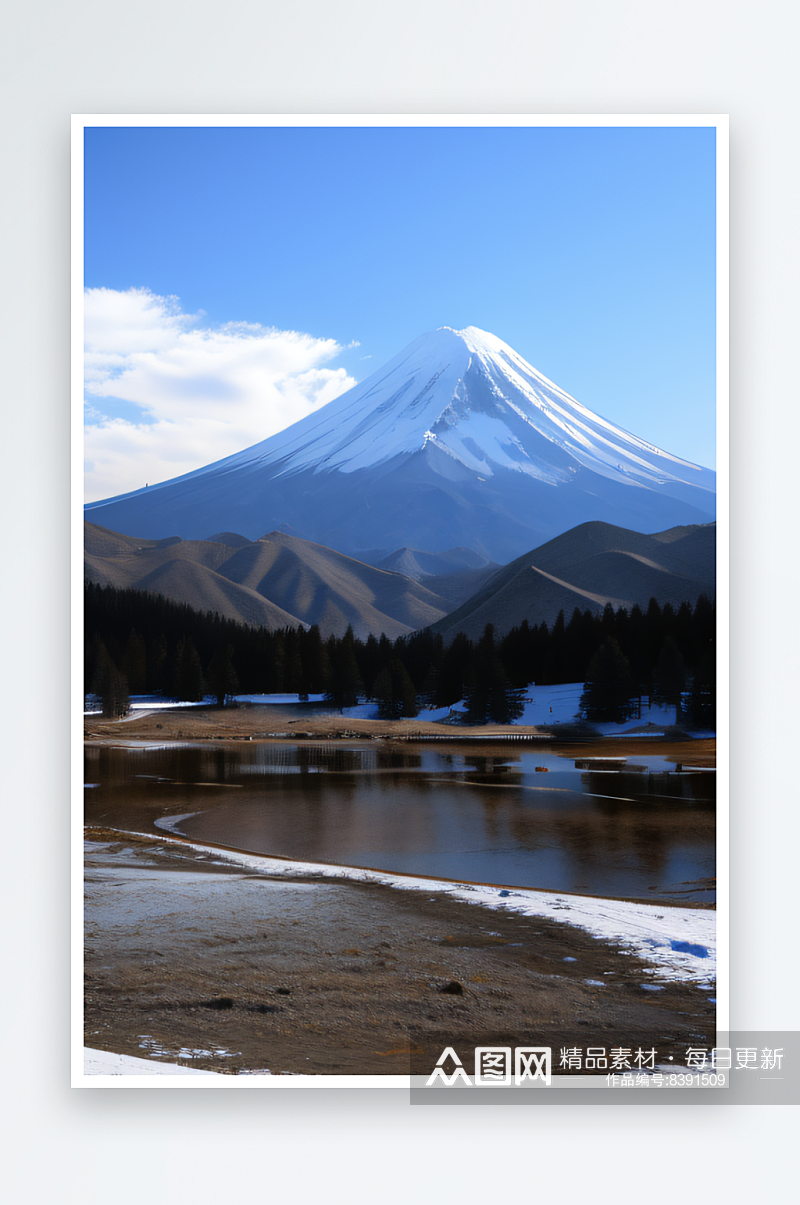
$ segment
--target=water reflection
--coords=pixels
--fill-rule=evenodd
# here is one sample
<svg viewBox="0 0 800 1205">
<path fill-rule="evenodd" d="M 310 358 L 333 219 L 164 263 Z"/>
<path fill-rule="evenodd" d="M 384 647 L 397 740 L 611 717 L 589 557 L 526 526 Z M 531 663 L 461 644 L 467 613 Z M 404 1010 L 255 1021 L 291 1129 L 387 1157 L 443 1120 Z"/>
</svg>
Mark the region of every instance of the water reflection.
<svg viewBox="0 0 800 1205">
<path fill-rule="evenodd" d="M 307 744 L 169 745 L 151 748 L 88 747 L 85 782 L 99 785 L 86 793 L 87 822 L 147 832 L 159 818 L 190 814 L 175 829 L 194 839 L 295 859 L 369 866 L 406 873 L 637 898 L 713 899 L 715 774 L 681 770 L 661 756 L 638 759 L 636 764 L 571 761 L 550 752 L 445 752 L 423 745 L 401 749 L 373 743 L 316 742 Z"/>
</svg>

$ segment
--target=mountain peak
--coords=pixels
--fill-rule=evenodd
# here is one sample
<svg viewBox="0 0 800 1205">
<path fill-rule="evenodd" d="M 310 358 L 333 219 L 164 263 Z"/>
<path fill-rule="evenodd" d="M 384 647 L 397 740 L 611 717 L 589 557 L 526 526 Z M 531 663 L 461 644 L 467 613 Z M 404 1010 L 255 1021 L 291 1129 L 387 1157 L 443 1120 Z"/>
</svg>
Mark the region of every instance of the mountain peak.
<svg viewBox="0 0 800 1205">
<path fill-rule="evenodd" d="M 351 553 L 409 545 L 432 553 L 461 543 L 496 561 L 517 554 L 537 538 L 547 538 L 590 518 L 654 528 L 714 518 L 716 474 L 662 450 L 600 417 L 550 381 L 500 338 L 473 325 L 461 330 L 444 326 L 420 336 L 365 380 L 285 430 L 241 452 L 185 476 L 124 497 L 91 504 L 109 527 L 156 535 L 164 523 L 187 536 L 201 522 L 258 537 L 271 525 Z"/>
<path fill-rule="evenodd" d="M 509 355 L 516 358 L 516 354 L 510 346 L 493 334 L 475 326 L 469 326 L 460 330 L 445 325 L 422 335 L 408 346 L 407 351 L 414 349 L 432 354 L 439 352 L 443 354 L 461 355 L 465 354 L 493 358 Z"/>
<path fill-rule="evenodd" d="M 651 484 L 685 480 L 687 469 L 694 484 L 700 469 L 649 444 L 596 415 L 540 373 L 499 337 L 473 326 L 460 330 L 444 326 L 419 337 L 364 381 L 290 428 L 220 463 L 227 466 L 270 464 L 286 475 L 303 471 L 351 473 L 420 452 L 454 462 L 486 478 L 502 468 L 554 484 L 566 483 L 582 466 L 618 482 Z"/>
<path fill-rule="evenodd" d="M 459 331 L 449 327 L 438 328 L 450 332 L 460 338 L 470 350 L 479 353 L 497 354 L 507 351 L 511 351 L 510 347 L 499 338 L 493 334 L 475 326 L 471 325 Z"/>
</svg>

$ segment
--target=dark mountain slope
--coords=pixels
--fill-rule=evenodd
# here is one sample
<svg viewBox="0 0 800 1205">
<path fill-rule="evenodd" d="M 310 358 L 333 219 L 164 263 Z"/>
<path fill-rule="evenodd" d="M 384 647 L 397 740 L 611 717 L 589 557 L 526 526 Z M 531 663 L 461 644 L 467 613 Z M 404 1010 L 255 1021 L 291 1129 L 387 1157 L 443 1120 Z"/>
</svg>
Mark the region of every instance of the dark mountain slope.
<svg viewBox="0 0 800 1205">
<path fill-rule="evenodd" d="M 630 609 L 636 602 L 645 610 L 652 596 L 663 606 L 667 602 L 677 608 L 684 600 L 693 604 L 701 594 L 716 596 L 716 525 L 682 528 L 680 533 L 663 540 L 664 533 L 650 535 L 595 522 L 581 525 L 499 569 L 475 595 L 431 628 L 449 640 L 460 630 L 477 639 L 491 622 L 500 636 L 527 619 L 530 625 L 553 624 L 562 609 L 568 622 L 575 607 L 600 613 L 607 604 Z"/>
</svg>

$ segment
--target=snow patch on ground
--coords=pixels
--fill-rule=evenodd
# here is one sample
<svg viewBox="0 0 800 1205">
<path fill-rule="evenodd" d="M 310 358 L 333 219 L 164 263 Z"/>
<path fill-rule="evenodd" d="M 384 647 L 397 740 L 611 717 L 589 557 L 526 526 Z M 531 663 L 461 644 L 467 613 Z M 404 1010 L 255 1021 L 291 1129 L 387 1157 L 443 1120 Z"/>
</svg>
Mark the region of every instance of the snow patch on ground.
<svg viewBox="0 0 800 1205">
<path fill-rule="evenodd" d="M 319 704 L 325 701 L 325 694 L 310 694 L 301 701 L 300 696 L 295 693 L 280 693 L 276 694 L 239 694 L 234 697 L 236 702 L 268 706 L 297 705 L 303 702 Z"/>
<path fill-rule="evenodd" d="M 694 982 L 710 990 L 716 975 L 716 914 L 713 910 L 681 908 L 518 888 L 504 888 L 399 875 L 353 867 L 285 860 L 235 851 L 210 850 L 204 846 L 189 842 L 180 842 L 184 846 L 243 867 L 255 873 L 284 878 L 312 875 L 316 877 L 374 883 L 402 890 L 437 891 L 457 900 L 532 916 L 538 916 L 570 924 L 629 950 L 651 964 L 654 977 L 665 980 Z"/>
<path fill-rule="evenodd" d="M 540 727 L 574 723 L 579 716 L 581 695 L 585 685 L 580 682 L 542 686 L 531 684 L 526 690 L 526 700 L 523 714 L 513 723 L 523 726 Z M 673 727 L 675 720 L 674 706 L 650 705 L 643 698 L 641 712 L 624 724 L 602 723 L 592 725 L 601 736 L 639 735 L 647 737 L 663 736 L 665 727 Z M 133 696 L 131 703 L 131 712 L 126 719 L 134 719 L 140 712 L 215 705 L 217 699 L 207 695 L 201 703 L 166 699 L 161 696 Z M 272 707 L 303 705 L 296 693 L 244 694 L 235 696 L 235 702 Z M 348 718 L 374 720 L 379 718 L 377 703 L 365 701 L 353 707 L 344 708 L 341 712 L 331 704 L 330 713 Z M 438 722 L 453 714 L 464 714 L 465 704 L 463 700 L 450 707 L 420 710 L 418 719 L 428 722 Z M 88 695 L 85 716 L 100 714 L 99 699 Z M 313 694 L 303 701 L 318 706 L 325 703 L 325 694 Z M 713 737 L 714 733 L 710 731 L 692 735 Z M 649 725 L 651 730 L 640 733 L 632 732 Z M 316 710 L 313 714 L 317 719 L 327 713 Z"/>
<path fill-rule="evenodd" d="M 537 686 L 534 682 L 526 688 L 526 699 L 523 714 L 513 723 L 524 726 L 540 727 L 574 723 L 580 714 L 580 699 L 584 689 L 583 682 Z M 642 699 L 641 713 L 622 724 L 600 723 L 592 725 L 601 736 L 629 735 L 633 730 L 649 725 L 653 726 L 653 730 L 640 734 L 644 736 L 663 736 L 664 727 L 673 727 L 675 719 L 675 707 L 656 704 L 648 706 L 646 698 Z M 436 720 L 447 717 L 451 709 L 445 708 L 437 711 L 421 711 L 419 719 Z M 453 705 L 453 712 L 463 712 L 466 704 L 462 701 Z M 713 736 L 713 732 L 695 734 Z"/>
<path fill-rule="evenodd" d="M 130 713 L 149 711 L 204 707 L 216 705 L 216 696 L 206 694 L 201 701 L 189 701 L 167 698 L 162 695 L 139 695 L 131 697 Z M 241 694 L 233 697 L 237 703 L 247 703 L 266 706 L 297 705 L 301 703 L 300 696 L 296 693 L 280 693 L 276 694 Z M 103 714 L 99 696 L 87 695 L 84 716 Z M 301 702 L 319 704 L 325 701 L 325 694 L 311 694 Z M 132 714 L 125 718 L 137 718 Z"/>
<path fill-rule="evenodd" d="M 171 698 L 167 699 L 160 695 L 151 696 L 131 696 L 130 711 L 124 719 L 130 720 L 138 717 L 136 712 L 203 707 L 215 704 L 216 700 L 215 696 L 207 695 L 200 701 L 183 701 Z M 93 695 L 86 695 L 84 716 L 102 715 L 101 697 Z"/>
<path fill-rule="evenodd" d="M 180 824 L 201 813 L 194 812 L 177 815 L 167 817 L 157 818 L 153 821 L 155 827 L 170 832 L 175 832 Z"/>
<path fill-rule="evenodd" d="M 211 1076 L 220 1079 L 221 1073 L 203 1070 L 178 1064 L 112 1053 L 84 1047 L 84 1075 L 103 1075 L 124 1076 L 136 1075 L 149 1076 L 156 1075 Z"/>
<path fill-rule="evenodd" d="M 540 686 L 531 683 L 526 692 L 528 698 L 523 714 L 517 722 L 524 725 L 541 726 L 574 722 L 580 711 L 580 699 L 585 687 L 582 682 Z M 661 727 L 674 724 L 674 708 L 659 705 L 647 706 L 647 701 L 643 698 L 641 713 L 623 724 L 603 723 L 593 725 L 601 735 L 613 735 L 649 724 Z"/>
</svg>

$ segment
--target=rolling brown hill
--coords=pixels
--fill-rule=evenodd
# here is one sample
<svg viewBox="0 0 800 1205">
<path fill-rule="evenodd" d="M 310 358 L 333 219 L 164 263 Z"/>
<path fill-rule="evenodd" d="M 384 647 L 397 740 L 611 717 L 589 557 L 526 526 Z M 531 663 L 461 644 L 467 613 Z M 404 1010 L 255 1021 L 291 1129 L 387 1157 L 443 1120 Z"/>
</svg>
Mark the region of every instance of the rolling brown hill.
<svg viewBox="0 0 800 1205">
<path fill-rule="evenodd" d="M 209 611 L 254 626 L 262 626 L 272 630 L 297 627 L 300 620 L 258 593 L 234 583 L 200 563 L 187 559 L 177 558 L 156 566 L 132 585 L 139 590 L 162 595 L 175 601 L 188 603 L 194 610 L 204 612 Z"/>
<path fill-rule="evenodd" d="M 231 619 L 272 629 L 317 624 L 323 636 L 344 634 L 349 624 L 359 638 L 385 633 L 391 640 L 432 623 L 446 615 L 452 604 L 423 585 L 398 573 L 379 569 L 323 547 L 277 531 L 252 543 L 233 533 L 223 533 L 211 540 L 183 540 L 172 538 L 157 541 L 128 537 L 85 523 L 85 577 L 95 583 L 158 593 L 200 611 L 212 611 Z"/>
<path fill-rule="evenodd" d="M 575 608 L 601 613 L 607 603 L 628 609 L 637 603 L 645 610 L 651 597 L 677 608 L 684 600 L 694 604 L 701 594 L 716 597 L 716 524 L 680 527 L 649 535 L 599 522 L 584 523 L 499 569 L 476 594 L 431 627 L 448 641 L 461 630 L 475 640 L 481 636 L 487 623 L 493 623 L 497 637 L 526 620 L 532 625 L 544 622 L 551 626 L 562 609 L 568 623 Z"/>
<path fill-rule="evenodd" d="M 317 623 L 323 636 L 344 634 L 349 624 L 360 639 L 384 633 L 391 639 L 428 626 L 449 640 L 460 630 L 477 640 L 489 622 L 500 636 L 523 621 L 552 625 L 561 609 L 568 621 L 575 607 L 601 613 L 606 604 L 629 609 L 636 603 L 646 609 L 651 597 L 677 607 L 684 601 L 694 603 L 700 594 L 715 595 L 716 524 L 678 527 L 650 535 L 599 522 L 582 524 L 494 572 L 489 567 L 427 577 L 424 584 L 401 573 L 369 565 L 322 546 L 277 531 L 252 542 L 234 533 L 222 533 L 209 540 L 139 539 L 115 533 L 87 522 L 85 526 L 85 577 L 95 583 L 158 593 L 202 612 L 211 611 L 240 622 L 273 630 Z"/>
<path fill-rule="evenodd" d="M 442 616 L 447 609 L 438 597 L 424 586 L 398 573 L 377 569 L 327 548 L 278 532 L 273 533 L 235 552 L 225 563 L 225 576 L 266 596 L 307 623 L 318 624 L 322 633 L 343 634 L 350 622 L 356 635 L 384 632 L 390 639 L 426 626 Z"/>
</svg>

